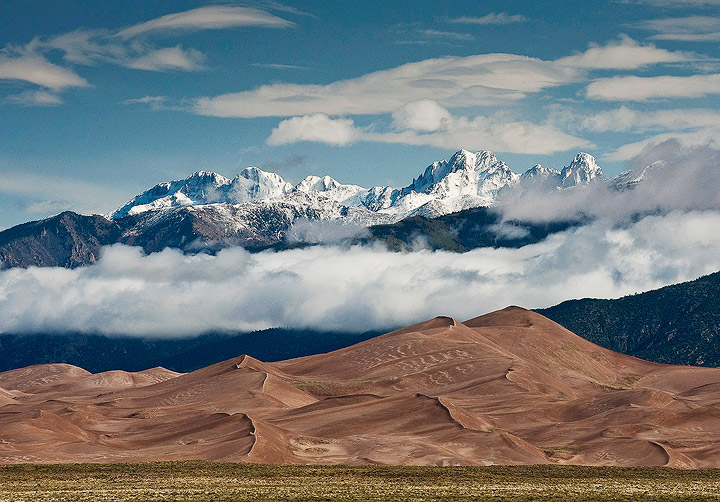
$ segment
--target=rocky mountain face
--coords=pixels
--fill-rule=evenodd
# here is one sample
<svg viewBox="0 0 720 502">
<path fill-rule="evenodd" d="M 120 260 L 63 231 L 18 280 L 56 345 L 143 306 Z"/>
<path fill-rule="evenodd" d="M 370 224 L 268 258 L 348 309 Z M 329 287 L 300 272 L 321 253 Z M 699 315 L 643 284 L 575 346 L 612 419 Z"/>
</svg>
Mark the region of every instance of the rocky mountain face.
<svg viewBox="0 0 720 502">
<path fill-rule="evenodd" d="M 85 216 L 70 212 L 64 212 L 51 218 L 19 225 L 0 233 L 0 264 L 1 268 L 36 266 L 56 266 L 70 268 L 96 262 L 103 246 L 116 243 L 121 238 L 122 230 L 120 225 L 99 215 Z"/>
</svg>

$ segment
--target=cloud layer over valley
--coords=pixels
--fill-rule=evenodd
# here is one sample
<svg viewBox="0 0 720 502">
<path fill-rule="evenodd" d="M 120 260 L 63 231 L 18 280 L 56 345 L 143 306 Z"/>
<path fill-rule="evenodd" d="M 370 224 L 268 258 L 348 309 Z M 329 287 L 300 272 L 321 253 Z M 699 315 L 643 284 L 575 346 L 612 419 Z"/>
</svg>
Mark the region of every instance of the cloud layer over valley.
<svg viewBox="0 0 720 502">
<path fill-rule="evenodd" d="M 214 256 L 202 255 L 188 256 L 172 249 L 145 256 L 138 247 L 110 246 L 96 265 L 72 270 L 53 268 L 12 269 L 0 273 L 0 332 L 63 332 L 74 331 L 136 335 L 181 336 L 216 330 L 251 330 L 276 326 L 357 331 L 401 325 L 443 314 L 465 319 L 511 304 L 542 308 L 573 297 L 616 297 L 692 278 L 720 269 L 720 211 L 694 211 L 647 217 L 631 225 L 615 228 L 600 222 L 554 236 L 541 243 L 518 249 L 479 249 L 462 254 L 425 251 L 398 254 L 379 247 L 346 248 L 331 246 L 251 254 L 240 248 L 226 249 Z"/>
</svg>

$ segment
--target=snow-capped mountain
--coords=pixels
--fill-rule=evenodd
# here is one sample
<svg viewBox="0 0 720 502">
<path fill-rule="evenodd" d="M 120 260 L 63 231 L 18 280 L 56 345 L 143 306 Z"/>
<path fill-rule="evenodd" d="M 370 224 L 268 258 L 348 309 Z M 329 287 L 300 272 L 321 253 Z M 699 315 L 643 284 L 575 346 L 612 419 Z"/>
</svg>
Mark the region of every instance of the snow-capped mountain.
<svg viewBox="0 0 720 502">
<path fill-rule="evenodd" d="M 447 160 L 432 163 L 408 185 L 400 188 L 385 186 L 368 188 L 340 183 L 331 177 L 309 176 L 294 186 L 277 174 L 249 166 L 231 180 L 214 172 L 199 171 L 184 179 L 159 184 L 136 196 L 124 205 L 108 215 L 109 219 L 121 222 L 130 219 L 124 232 L 126 242 L 139 244 L 148 249 L 166 245 L 183 248 L 236 245 L 261 247 L 281 242 L 299 221 L 308 222 L 330 222 L 365 227 L 378 224 L 393 223 L 414 215 L 432 218 L 472 208 L 492 205 L 504 192 L 517 189 L 566 190 L 602 179 L 602 171 L 592 156 L 586 153 L 579 153 L 568 166 L 558 170 L 536 165 L 521 175 L 514 172 L 492 152 L 460 150 Z"/>
<path fill-rule="evenodd" d="M 348 208 L 356 208 L 356 220 L 366 219 L 370 222 L 383 221 L 396 221 L 412 214 L 436 216 L 472 207 L 491 205 L 503 189 L 516 185 L 521 178 L 491 152 L 483 151 L 475 153 L 460 149 L 450 159 L 432 163 L 408 186 L 400 188 L 381 186 L 368 189 L 355 185 L 342 184 L 330 177 L 309 176 L 294 186 L 275 173 L 268 173 L 256 167 L 248 167 L 231 180 L 216 173 L 200 171 L 183 180 L 161 183 L 138 195 L 108 216 L 112 219 L 169 208 L 215 204 L 241 204 L 260 201 L 288 203 L 311 207 L 321 212 L 346 213 Z M 581 154 L 565 170 L 568 180 L 576 180 L 571 184 L 579 184 L 594 175 L 595 171 L 583 171 L 588 165 L 597 167 L 592 156 Z M 336 211 L 334 206 L 343 206 Z"/>
<path fill-rule="evenodd" d="M 293 188 L 291 184 L 286 182 L 277 174 L 263 171 L 256 167 L 247 167 L 232 180 L 213 172 L 199 171 L 182 180 L 161 183 L 136 196 L 127 203 L 110 214 L 111 219 L 153 210 L 174 207 L 192 205 L 201 205 L 215 203 L 226 203 L 237 204 L 259 199 L 269 199 L 289 193 Z"/>
<path fill-rule="evenodd" d="M 581 185 L 586 185 L 596 179 L 602 179 L 603 175 L 602 170 L 597 164 L 595 159 L 592 155 L 585 153 L 578 153 L 569 166 L 567 166 L 560 172 L 560 186 L 564 188 Z"/>
<path fill-rule="evenodd" d="M 648 165 L 639 167 L 622 173 L 609 179 L 608 183 L 613 189 L 620 190 L 624 190 L 631 189 L 637 185 L 646 181 L 653 173 L 662 169 L 668 164 L 661 160 L 652 163 Z"/>
</svg>

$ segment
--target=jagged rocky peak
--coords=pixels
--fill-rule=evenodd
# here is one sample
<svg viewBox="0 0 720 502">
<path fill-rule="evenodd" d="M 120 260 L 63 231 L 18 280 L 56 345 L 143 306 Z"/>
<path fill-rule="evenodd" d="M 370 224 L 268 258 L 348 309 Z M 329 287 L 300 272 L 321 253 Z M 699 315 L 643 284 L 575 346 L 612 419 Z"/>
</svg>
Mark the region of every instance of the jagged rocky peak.
<svg viewBox="0 0 720 502">
<path fill-rule="evenodd" d="M 226 199 L 221 202 L 240 203 L 247 202 L 254 199 L 264 199 L 278 197 L 291 192 L 293 188 L 291 184 L 287 182 L 278 174 L 264 171 L 256 167 L 248 167 L 235 177 L 230 184 Z"/>
<path fill-rule="evenodd" d="M 403 194 L 408 194 L 412 192 L 432 194 L 442 198 L 473 195 L 491 199 L 502 187 L 515 183 L 519 177 L 503 162 L 499 161 L 494 153 L 489 151 L 480 151 L 476 153 L 465 150 L 459 150 L 447 161 L 435 162 L 426 168 L 425 172 L 410 185 L 403 190 Z"/>
<path fill-rule="evenodd" d="M 598 166 L 595 158 L 590 154 L 581 152 L 577 154 L 569 166 L 564 167 L 561 173 L 561 186 L 565 188 L 573 186 L 584 185 L 588 184 L 597 178 L 602 178 L 603 174 L 602 169 Z"/>
<path fill-rule="evenodd" d="M 536 164 L 521 175 L 521 179 L 547 178 L 555 177 L 555 176 L 559 177 L 561 173 L 558 169 L 544 167 L 540 164 Z"/>
<path fill-rule="evenodd" d="M 341 184 L 331 177 L 327 175 L 323 177 L 313 175 L 309 175 L 298 184 L 295 188 L 300 191 L 306 192 L 327 191 L 339 188 Z"/>
</svg>

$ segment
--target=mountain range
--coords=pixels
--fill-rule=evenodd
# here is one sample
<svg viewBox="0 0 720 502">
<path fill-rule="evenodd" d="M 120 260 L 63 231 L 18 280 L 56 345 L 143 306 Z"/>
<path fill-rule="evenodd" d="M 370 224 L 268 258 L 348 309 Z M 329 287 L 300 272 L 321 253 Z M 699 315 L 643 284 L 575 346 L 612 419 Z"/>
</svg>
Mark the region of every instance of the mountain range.
<svg viewBox="0 0 720 502">
<path fill-rule="evenodd" d="M 214 252 L 225 247 L 240 246 L 252 251 L 329 242 L 322 225 L 333 225 L 331 243 L 381 241 L 396 249 L 412 247 L 407 228 L 421 232 L 432 227 L 439 230 L 427 241 L 433 249 L 465 250 L 483 246 L 518 246 L 533 242 L 581 221 L 576 217 L 549 225 L 522 221 L 504 221 L 491 207 L 504 193 L 528 190 L 571 190 L 592 183 L 605 183 L 617 190 L 630 189 L 642 180 L 650 167 L 632 171 L 606 180 L 592 155 L 580 152 L 562 171 L 536 165 L 521 175 L 514 172 L 491 152 L 460 150 L 447 161 L 434 162 L 407 186 L 401 188 L 385 187 L 364 188 L 354 185 L 344 185 L 329 177 L 308 176 L 294 187 L 277 175 L 251 166 L 232 179 L 210 172 L 200 171 L 182 180 L 161 183 L 132 198 L 128 203 L 106 215 L 85 216 L 68 211 L 46 219 L 27 223 L 0 232 L 0 267 L 54 266 L 73 267 L 96 262 L 103 246 L 118 243 L 142 247 L 148 254 L 168 247 L 190 252 Z M 507 227 L 514 227 L 523 238 L 507 238 Z M 438 223 L 430 222 L 449 215 Z"/>
<path fill-rule="evenodd" d="M 565 464 L 631 466 L 654 465 L 681 468 L 720 467 L 720 369 L 662 365 L 619 354 L 590 343 L 539 314 L 515 306 L 462 322 L 443 316 L 328 353 L 269 363 L 243 354 L 184 375 L 159 367 L 132 373 L 113 371 L 94 374 L 66 363 L 35 366 L 0 372 L 0 463 L 117 462 L 198 459 L 293 464 L 489 465 L 494 464 Z"/>
</svg>

